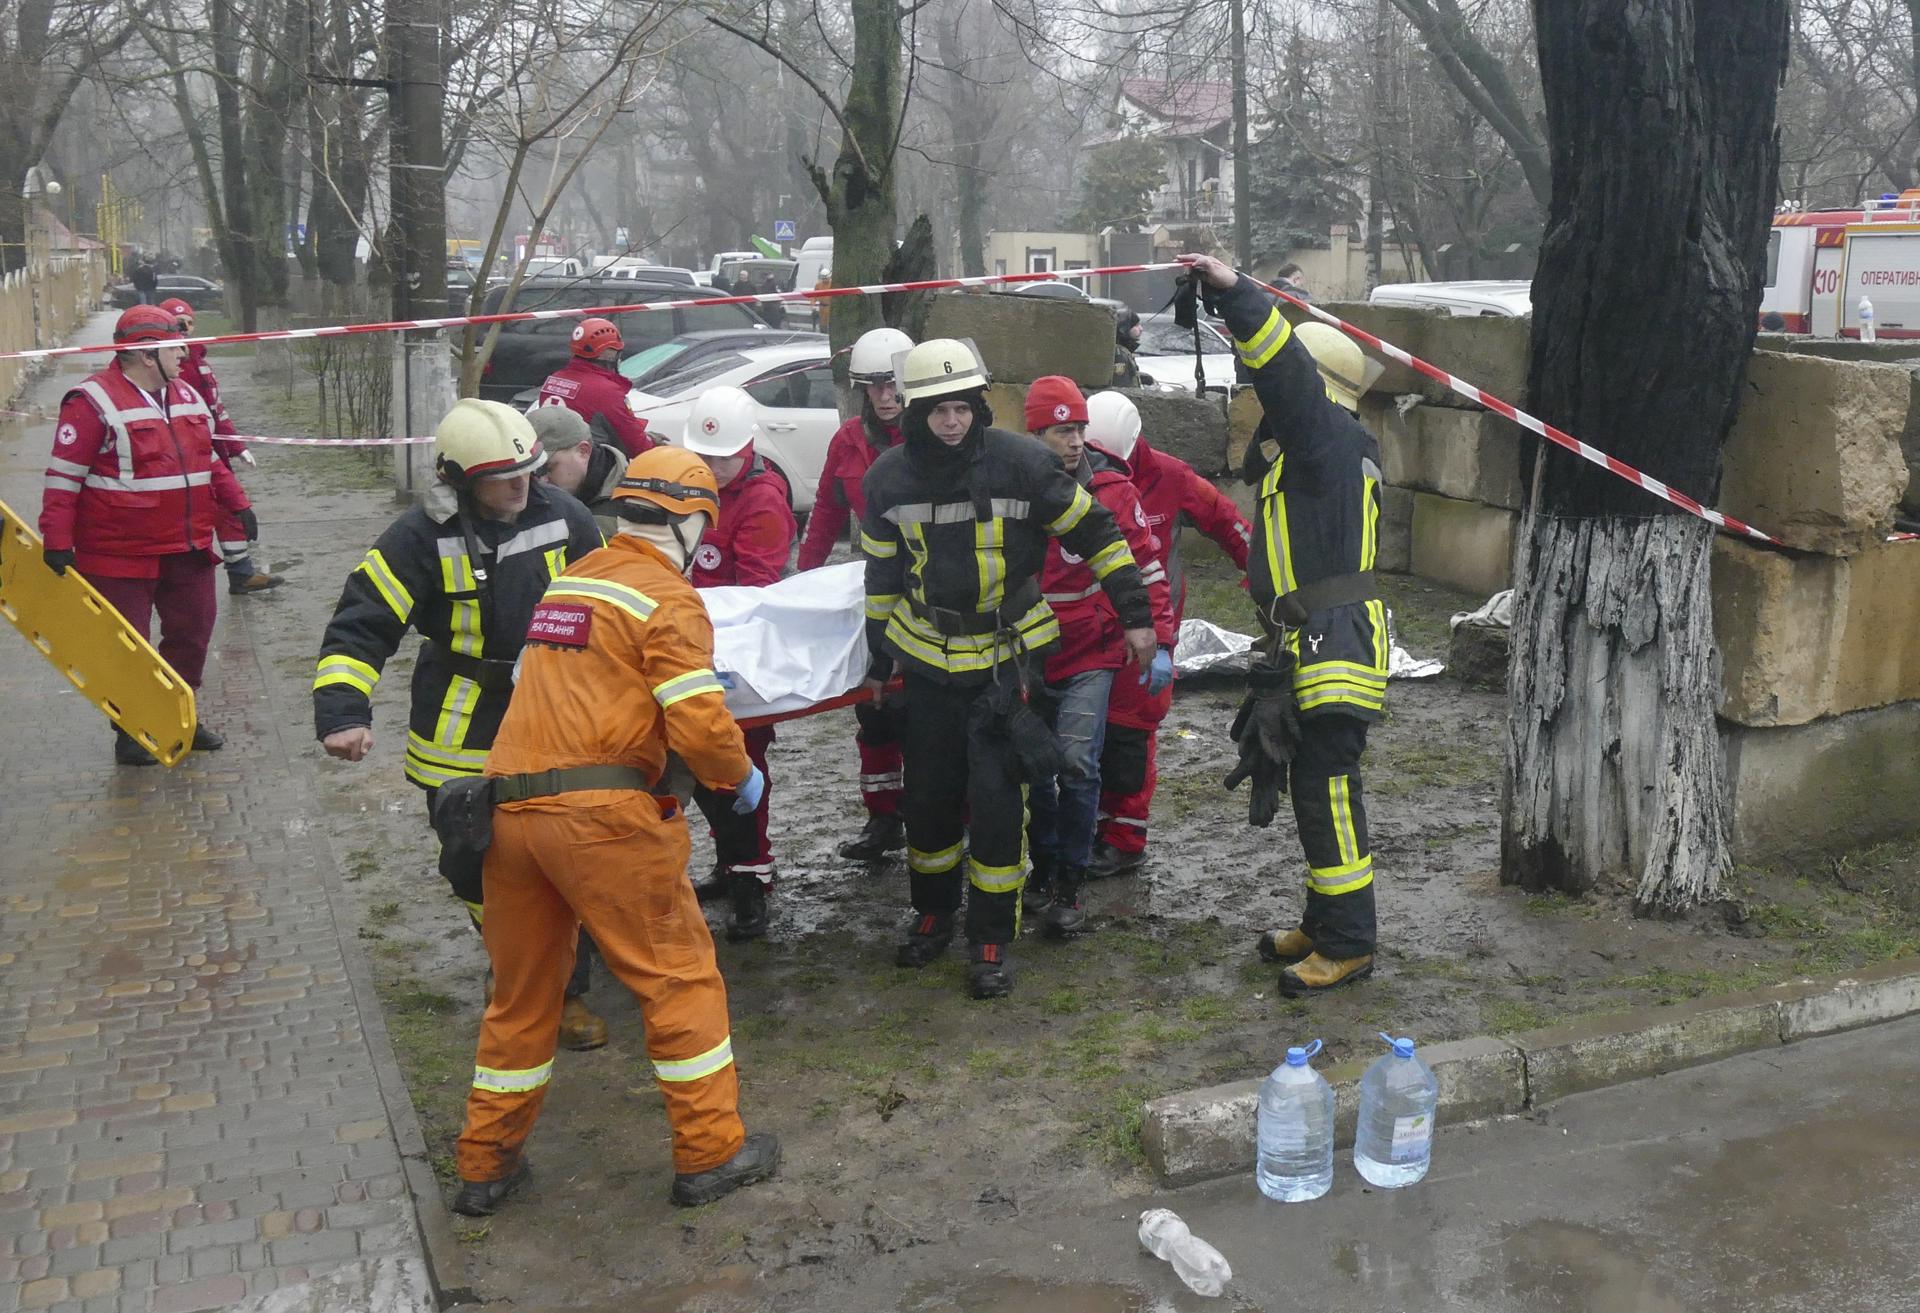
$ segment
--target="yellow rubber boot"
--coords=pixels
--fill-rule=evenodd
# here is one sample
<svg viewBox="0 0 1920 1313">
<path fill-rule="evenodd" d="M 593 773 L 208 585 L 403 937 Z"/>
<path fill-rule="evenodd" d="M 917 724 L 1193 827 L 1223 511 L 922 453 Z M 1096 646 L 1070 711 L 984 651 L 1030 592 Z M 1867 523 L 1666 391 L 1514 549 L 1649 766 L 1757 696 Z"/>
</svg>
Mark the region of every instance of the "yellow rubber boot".
<svg viewBox="0 0 1920 1313">
<path fill-rule="evenodd" d="M 607 1045 L 608 1033 L 605 1022 L 590 1010 L 580 997 L 565 999 L 558 1040 L 560 1047 L 572 1051 L 587 1051 Z"/>
<path fill-rule="evenodd" d="M 1367 977 L 1372 973 L 1374 960 L 1371 954 L 1343 960 L 1330 959 L 1315 952 L 1279 973 L 1279 991 L 1286 997 L 1295 997 L 1305 994 L 1321 992 Z"/>
<path fill-rule="evenodd" d="M 1263 934 L 1256 947 L 1262 961 L 1279 964 L 1290 964 L 1301 960 L 1314 952 L 1314 943 L 1303 930 L 1297 928 L 1288 930 L 1276 929 Z"/>
</svg>

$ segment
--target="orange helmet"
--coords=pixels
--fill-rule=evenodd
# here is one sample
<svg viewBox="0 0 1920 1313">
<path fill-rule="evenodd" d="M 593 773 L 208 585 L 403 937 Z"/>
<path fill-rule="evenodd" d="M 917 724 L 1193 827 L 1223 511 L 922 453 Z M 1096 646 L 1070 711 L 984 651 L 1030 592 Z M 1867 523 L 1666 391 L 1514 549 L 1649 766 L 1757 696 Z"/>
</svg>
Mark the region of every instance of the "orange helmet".
<svg viewBox="0 0 1920 1313">
<path fill-rule="evenodd" d="M 715 521 L 719 514 L 718 486 L 713 472 L 698 455 L 673 446 L 657 446 L 633 458 L 611 496 L 622 517 L 659 522 L 702 512 Z M 657 515 L 641 509 L 641 504 L 659 510 Z"/>
<path fill-rule="evenodd" d="M 575 357 L 592 358 L 608 347 L 620 349 L 625 345 L 619 330 L 611 321 L 603 318 L 594 317 L 584 319 L 573 329 L 571 336 L 571 351 Z"/>
<path fill-rule="evenodd" d="M 113 340 L 116 345 L 131 346 L 145 344 L 157 344 L 178 339 L 182 336 L 174 315 L 160 306 L 150 305 L 138 305 L 129 308 L 121 314 L 115 324 Z"/>
</svg>

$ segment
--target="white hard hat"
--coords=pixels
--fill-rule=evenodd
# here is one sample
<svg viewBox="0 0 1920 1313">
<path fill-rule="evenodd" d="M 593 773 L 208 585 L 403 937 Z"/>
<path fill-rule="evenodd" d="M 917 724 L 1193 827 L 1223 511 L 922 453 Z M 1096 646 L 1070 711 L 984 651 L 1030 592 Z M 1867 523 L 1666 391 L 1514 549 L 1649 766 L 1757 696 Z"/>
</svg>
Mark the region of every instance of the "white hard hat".
<svg viewBox="0 0 1920 1313">
<path fill-rule="evenodd" d="M 894 362 L 894 377 L 903 401 L 910 403 L 922 399 L 982 389 L 990 385 L 991 380 L 973 343 L 968 340 L 943 338 L 929 340 L 899 355 Z"/>
<path fill-rule="evenodd" d="M 1132 400 L 1118 392 L 1109 390 L 1094 394 L 1087 399 L 1088 414 L 1087 441 L 1124 460 L 1129 460 L 1141 434 L 1142 423 L 1137 407 Z"/>
<path fill-rule="evenodd" d="M 856 384 L 878 383 L 895 381 L 894 364 L 896 357 L 910 351 L 914 344 L 907 334 L 895 328 L 884 327 L 864 333 L 853 345 L 849 365 L 849 379 Z"/>
<path fill-rule="evenodd" d="M 545 464 L 546 455 L 528 418 L 510 405 L 466 397 L 457 401 L 437 426 L 434 440 L 435 470 L 443 481 L 456 488 L 466 488 L 476 479 L 535 471 Z"/>
<path fill-rule="evenodd" d="M 761 436 L 757 418 L 757 405 L 747 393 L 738 387 L 720 386 L 701 393 L 689 410 L 685 428 L 684 445 L 687 450 L 705 456 L 725 457 L 737 454 Z"/>
</svg>

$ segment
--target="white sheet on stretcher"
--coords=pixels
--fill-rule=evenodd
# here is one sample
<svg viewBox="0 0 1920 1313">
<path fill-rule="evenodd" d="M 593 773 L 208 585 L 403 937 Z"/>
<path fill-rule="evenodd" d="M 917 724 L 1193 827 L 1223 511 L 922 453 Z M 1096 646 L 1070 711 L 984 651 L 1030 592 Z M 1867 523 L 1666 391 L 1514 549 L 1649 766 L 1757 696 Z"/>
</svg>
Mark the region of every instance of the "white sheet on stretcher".
<svg viewBox="0 0 1920 1313">
<path fill-rule="evenodd" d="M 727 687 L 726 702 L 736 718 L 793 712 L 844 694 L 858 686 L 869 664 L 864 635 L 864 563 L 857 561 L 803 572 L 764 587 L 713 587 L 700 590 L 715 628 L 715 669 Z"/>
</svg>

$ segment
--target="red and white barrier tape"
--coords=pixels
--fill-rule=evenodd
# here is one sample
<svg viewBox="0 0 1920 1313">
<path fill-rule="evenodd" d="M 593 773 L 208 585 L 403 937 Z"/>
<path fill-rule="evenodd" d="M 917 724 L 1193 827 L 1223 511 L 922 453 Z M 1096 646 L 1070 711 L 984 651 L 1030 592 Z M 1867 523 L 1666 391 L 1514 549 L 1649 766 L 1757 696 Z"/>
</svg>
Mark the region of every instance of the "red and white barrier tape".
<svg viewBox="0 0 1920 1313">
<path fill-rule="evenodd" d="M 268 445 L 328 447 L 369 447 L 416 444 L 430 444 L 436 440 L 431 436 L 405 438 L 395 437 L 367 438 L 311 438 L 253 435 L 221 434 L 216 436 L 218 440 Z"/>
<path fill-rule="evenodd" d="M 1432 378 L 1457 394 L 1477 403 L 1657 497 L 1704 520 L 1722 530 L 1780 547 L 1789 546 L 1785 542 L 1740 520 L 1700 504 L 1697 500 L 1457 377 L 1313 305 L 1262 282 L 1264 289 L 1394 360 Z"/>
<path fill-rule="evenodd" d="M 735 296 L 715 296 L 578 308 L 567 308 L 279 330 L 175 339 L 171 345 L 211 345 L 283 340 L 301 340 L 373 333 L 384 333 L 543 320 L 568 319 L 718 305 L 746 305 L 825 300 L 840 297 L 943 290 L 1164 271 L 1185 267 L 1175 262 L 1045 272 L 978 276 Z M 0 359 L 37 359 L 78 354 L 114 352 L 124 348 L 110 343 L 0 352 Z"/>
</svg>

